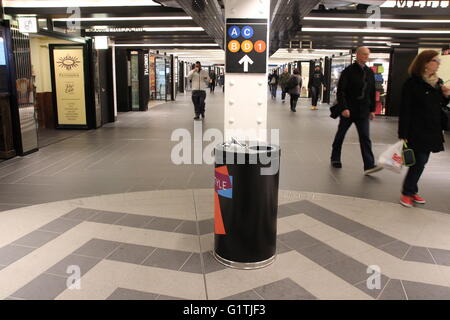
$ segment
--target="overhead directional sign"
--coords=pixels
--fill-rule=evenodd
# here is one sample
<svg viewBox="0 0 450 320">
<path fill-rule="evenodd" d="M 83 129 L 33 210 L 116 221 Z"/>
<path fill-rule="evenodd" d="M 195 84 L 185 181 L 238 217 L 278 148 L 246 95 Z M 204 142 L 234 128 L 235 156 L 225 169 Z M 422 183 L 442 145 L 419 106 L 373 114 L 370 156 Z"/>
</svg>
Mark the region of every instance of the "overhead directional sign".
<svg viewBox="0 0 450 320">
<path fill-rule="evenodd" d="M 226 24 L 226 73 L 267 73 L 267 19 L 227 19 Z"/>
</svg>

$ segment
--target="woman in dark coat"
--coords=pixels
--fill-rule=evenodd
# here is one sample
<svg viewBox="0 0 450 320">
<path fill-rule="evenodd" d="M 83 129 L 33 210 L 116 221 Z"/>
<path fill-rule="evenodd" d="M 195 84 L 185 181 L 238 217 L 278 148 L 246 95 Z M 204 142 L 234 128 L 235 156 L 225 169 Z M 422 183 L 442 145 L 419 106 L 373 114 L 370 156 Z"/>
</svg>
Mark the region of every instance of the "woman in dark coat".
<svg viewBox="0 0 450 320">
<path fill-rule="evenodd" d="M 407 144 L 409 148 L 413 149 L 416 161 L 415 165 L 410 167 L 404 181 L 400 203 L 407 207 L 412 207 L 414 203 L 419 203 L 424 204 L 425 200 L 418 195 L 418 182 L 428 160 L 431 152 L 436 153 L 444 150 L 444 141 L 443 132 L 446 121 L 442 107 L 449 103 L 450 88 L 443 85 L 442 81 L 436 74 L 440 64 L 437 51 L 431 50 L 425 50 L 416 57 L 409 68 L 410 77 L 403 86 L 401 107 L 400 111 L 398 132 L 399 138 L 404 140 Z"/>
</svg>

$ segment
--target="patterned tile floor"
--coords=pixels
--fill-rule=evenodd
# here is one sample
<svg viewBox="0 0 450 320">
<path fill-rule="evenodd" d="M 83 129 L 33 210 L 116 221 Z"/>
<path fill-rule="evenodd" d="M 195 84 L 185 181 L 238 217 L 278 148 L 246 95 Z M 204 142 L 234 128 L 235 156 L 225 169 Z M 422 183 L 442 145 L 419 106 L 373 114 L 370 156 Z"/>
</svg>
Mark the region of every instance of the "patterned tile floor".
<svg viewBox="0 0 450 320">
<path fill-rule="evenodd" d="M 134 192 L 75 199 L 43 204 L 6 211 L 0 216 L 0 299 L 189 299 L 423 299 L 450 299 L 450 218 L 448 214 L 427 210 L 423 207 L 408 209 L 392 203 L 326 194 L 291 191 L 279 191 L 277 258 L 271 266 L 257 270 L 241 270 L 226 268 L 213 259 L 213 191 L 209 189 L 189 189 Z M 373 270 L 379 271 L 379 277 L 373 277 Z M 81 278 L 78 283 L 75 278 L 78 273 Z"/>
</svg>

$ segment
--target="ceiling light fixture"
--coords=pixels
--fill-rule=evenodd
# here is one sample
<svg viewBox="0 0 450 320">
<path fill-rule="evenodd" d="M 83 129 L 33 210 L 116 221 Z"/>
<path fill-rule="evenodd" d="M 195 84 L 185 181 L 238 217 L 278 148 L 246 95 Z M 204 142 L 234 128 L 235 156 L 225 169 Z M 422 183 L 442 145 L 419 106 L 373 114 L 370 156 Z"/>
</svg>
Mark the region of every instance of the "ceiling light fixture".
<svg viewBox="0 0 450 320">
<path fill-rule="evenodd" d="M 302 32 L 320 32 L 343 33 L 381 33 L 396 34 L 394 33 L 401 34 L 450 34 L 450 30 L 420 30 L 388 29 L 369 29 L 347 28 L 302 28 Z"/>
<path fill-rule="evenodd" d="M 332 17 L 305 17 L 302 19 L 306 20 L 317 21 L 349 21 L 358 22 L 377 21 L 381 22 L 404 23 L 450 23 L 450 20 L 438 19 L 430 20 L 432 19 L 401 19 L 371 18 L 354 18 Z"/>
<path fill-rule="evenodd" d="M 169 20 L 192 20 L 192 17 L 186 16 L 182 16 L 176 17 L 170 16 L 172 17 L 101 17 L 79 18 L 61 18 L 51 19 L 54 21 L 66 22 L 71 21 L 78 21 L 82 22 L 95 21 L 134 21 L 157 20 L 162 20 L 160 21 Z"/>
</svg>

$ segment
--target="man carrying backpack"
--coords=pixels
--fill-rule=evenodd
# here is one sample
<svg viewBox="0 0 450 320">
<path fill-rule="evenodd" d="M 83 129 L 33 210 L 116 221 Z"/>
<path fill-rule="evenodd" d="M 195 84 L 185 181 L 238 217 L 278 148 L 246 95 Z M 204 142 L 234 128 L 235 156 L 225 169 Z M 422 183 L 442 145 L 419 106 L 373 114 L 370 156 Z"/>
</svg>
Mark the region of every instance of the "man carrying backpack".
<svg viewBox="0 0 450 320">
<path fill-rule="evenodd" d="M 293 69 L 293 74 L 289 79 L 286 84 L 286 90 L 287 88 L 289 95 L 290 93 L 290 107 L 292 112 L 296 112 L 296 108 L 298 100 L 300 96 L 300 89 L 302 84 L 302 80 L 298 69 Z"/>
</svg>

